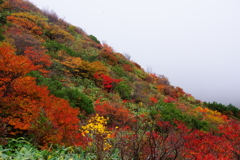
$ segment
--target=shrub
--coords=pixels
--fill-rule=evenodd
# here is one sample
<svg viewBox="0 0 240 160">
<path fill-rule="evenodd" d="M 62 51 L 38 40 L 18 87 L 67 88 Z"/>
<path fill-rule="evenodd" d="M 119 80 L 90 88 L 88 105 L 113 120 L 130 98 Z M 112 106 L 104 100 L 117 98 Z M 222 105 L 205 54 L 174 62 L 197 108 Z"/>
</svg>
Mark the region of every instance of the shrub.
<svg viewBox="0 0 240 160">
<path fill-rule="evenodd" d="M 43 31 L 41 30 L 48 28 L 48 25 L 43 18 L 42 18 L 37 15 L 30 14 L 29 12 L 20 12 L 16 13 L 13 13 L 9 16 L 7 16 L 7 20 L 13 23 L 14 24 L 19 26 L 25 29 L 30 31 L 35 34 L 40 35 L 42 35 Z"/>
<path fill-rule="evenodd" d="M 147 73 L 142 70 L 138 69 L 134 69 L 134 74 L 139 77 L 139 78 L 144 80 L 148 75 Z"/>
<path fill-rule="evenodd" d="M 61 82 L 54 80 L 53 80 L 50 78 L 46 78 L 43 76 L 38 73 L 40 72 L 32 72 L 28 75 L 30 75 L 37 78 L 36 79 L 38 83 L 38 85 L 43 85 L 48 86 L 48 90 L 49 89 L 51 94 L 55 95 L 57 97 L 62 98 L 69 101 L 69 102 L 72 107 L 79 108 L 83 110 L 88 114 L 94 113 L 93 104 L 92 100 L 85 95 L 85 94 L 80 92 L 78 89 L 74 88 L 67 88 L 63 86 Z"/>
<path fill-rule="evenodd" d="M 4 30 L 2 27 L 2 25 L 0 25 L 0 41 L 3 41 L 5 38 L 3 34 Z"/>
<path fill-rule="evenodd" d="M 7 20 L 7 16 L 8 16 L 12 13 L 8 10 L 10 9 L 4 8 L 3 9 L 3 5 L 0 5 L 0 10 L 1 14 L 0 15 L 0 20 L 1 24 L 6 24 Z"/>
<path fill-rule="evenodd" d="M 109 92 L 113 90 L 116 85 L 117 84 L 123 80 L 119 79 L 116 79 L 112 78 L 107 75 L 103 74 L 98 74 L 98 73 L 97 71 L 94 75 L 95 80 L 98 85 L 99 83 L 101 87 L 102 87 Z"/>
<path fill-rule="evenodd" d="M 108 102 L 107 101 L 100 103 L 101 102 L 96 102 L 95 105 L 95 109 L 96 111 L 99 115 L 109 117 L 110 124 L 113 125 L 119 125 L 123 126 L 130 122 L 133 118 L 133 116 L 130 110 L 129 110 L 122 105 L 118 103 L 114 102 Z"/>
<path fill-rule="evenodd" d="M 142 102 L 148 102 L 150 97 L 149 96 L 150 92 L 149 91 L 149 85 L 148 83 L 140 82 L 136 82 L 134 87 L 133 92 L 132 99 L 134 99 L 137 103 Z"/>
<path fill-rule="evenodd" d="M 175 104 L 171 103 L 166 103 L 162 102 L 158 104 L 161 106 L 162 106 L 160 112 L 161 116 L 160 116 L 162 120 L 167 121 L 174 122 L 175 119 L 186 123 L 188 126 L 194 129 L 209 130 L 210 126 L 210 125 L 207 121 L 199 120 L 198 117 L 181 112 L 181 110 L 175 107 Z"/>
<path fill-rule="evenodd" d="M 36 69 L 36 68 L 29 59 L 23 56 L 17 56 L 14 52 L 15 50 L 7 43 L 2 43 L 0 46 L 0 57 L 1 55 L 0 64 L 0 94 L 1 114 L 4 114 L 3 120 L 8 128 L 8 136 L 11 136 L 34 135 L 34 141 L 41 146 L 46 146 L 50 143 L 59 144 L 65 143 L 67 145 L 73 145 L 73 141 L 78 141 L 77 137 L 82 138 L 77 132 L 79 122 L 77 115 L 79 114 L 79 110 L 71 107 L 67 101 L 49 94 L 49 90 L 44 86 L 36 86 L 35 78 L 25 75 L 28 73 Z M 0 121 L 0 126 L 2 126 L 3 121 Z"/>
<path fill-rule="evenodd" d="M 104 60 L 111 65 L 114 65 L 112 66 L 119 64 L 119 62 L 118 57 L 117 59 L 115 54 L 116 53 L 114 53 L 112 48 L 106 44 L 103 44 L 103 48 L 101 52 L 99 53 L 99 57 L 97 57 L 101 60 Z"/>
<path fill-rule="evenodd" d="M 24 52 L 26 57 L 28 57 L 36 67 L 42 68 L 43 67 L 50 66 L 52 63 L 50 59 L 50 56 L 46 54 L 45 55 L 45 50 L 40 50 L 40 51 L 32 47 L 28 47 Z"/>
<path fill-rule="evenodd" d="M 58 25 L 54 25 L 50 26 L 50 27 L 46 29 L 45 35 L 49 37 L 49 39 L 54 40 L 60 43 L 66 43 L 70 41 L 73 41 L 74 39 L 74 37 L 69 33 L 60 28 Z"/>
<path fill-rule="evenodd" d="M 80 130 L 82 131 L 84 136 L 87 135 L 92 139 L 88 140 L 91 142 L 89 146 L 90 149 L 91 147 L 91 150 L 94 150 L 97 156 L 97 158 L 95 159 L 101 160 L 106 158 L 104 158 L 106 155 L 106 151 L 111 150 L 112 146 L 109 142 L 108 142 L 111 137 L 109 136 L 113 133 L 107 127 L 108 116 L 107 118 L 102 117 L 104 116 L 100 116 L 97 114 L 93 117 L 92 117 L 88 120 L 88 124 L 84 126 L 82 126 Z"/>
<path fill-rule="evenodd" d="M 5 32 L 7 32 L 7 36 L 13 40 L 13 44 L 16 48 L 17 49 L 16 52 L 17 55 L 24 55 L 24 51 L 25 51 L 27 47 L 32 47 L 36 50 L 40 51 L 44 51 L 46 50 L 45 47 L 41 46 L 42 42 L 31 34 L 21 32 L 23 31 L 21 30 L 16 27 L 11 27 Z"/>
<path fill-rule="evenodd" d="M 93 35 L 89 35 L 89 38 L 95 42 L 95 43 L 100 44 L 101 44 L 99 40 L 94 36 Z"/>
<path fill-rule="evenodd" d="M 132 66 L 128 64 L 123 64 L 123 67 L 125 71 L 132 72 L 133 70 Z"/>
<path fill-rule="evenodd" d="M 83 93 L 78 92 L 80 93 L 79 94 L 80 100 L 78 106 L 79 104 L 80 108 L 84 110 L 87 114 L 91 114 L 95 112 L 93 106 L 93 101 L 89 98 Z"/>
<path fill-rule="evenodd" d="M 110 53 L 105 51 L 101 51 L 99 54 L 99 58 L 100 60 L 104 60 L 108 62 L 106 63 L 109 63 L 111 65 L 117 65 L 118 63 L 118 59 L 112 54 L 114 53 Z"/>
<path fill-rule="evenodd" d="M 175 101 L 177 101 L 172 97 L 167 95 L 164 99 L 164 102 L 167 103 L 171 103 Z"/>
<path fill-rule="evenodd" d="M 132 60 L 132 64 L 139 69 L 143 70 L 139 64 L 133 61 Z"/>
<path fill-rule="evenodd" d="M 44 46 L 51 52 L 56 53 L 61 50 L 64 50 L 67 54 L 71 56 L 75 56 L 76 54 L 76 53 L 65 45 L 63 44 L 58 43 L 57 41 L 51 40 L 46 40 L 45 44 L 44 42 L 43 45 Z"/>
<path fill-rule="evenodd" d="M 21 12 L 25 11 L 30 12 L 28 11 L 39 12 L 40 10 L 38 8 L 29 1 L 23 0 L 11 0 L 9 3 L 9 0 L 8 0 L 6 1 L 4 2 L 6 3 L 2 3 L 6 6 L 7 6 L 8 9 L 11 9 L 17 12 Z"/>
<path fill-rule="evenodd" d="M 120 78 L 123 77 L 127 76 L 126 75 L 126 74 L 124 70 L 120 67 L 118 66 L 114 66 L 114 68 L 113 66 L 111 70 Z"/>
<path fill-rule="evenodd" d="M 91 65 L 92 64 L 86 61 L 82 61 L 82 62 L 78 67 L 78 76 L 84 77 L 85 78 L 92 79 L 95 72 L 96 72 L 96 68 L 95 68 Z"/>
<path fill-rule="evenodd" d="M 118 92 L 121 98 L 125 100 L 130 100 L 131 98 L 131 91 L 132 93 L 131 87 L 124 81 L 122 81 L 118 83 L 114 89 L 114 90 Z"/>
<path fill-rule="evenodd" d="M 69 25 L 68 28 L 68 32 L 74 36 L 78 37 L 76 36 L 79 36 L 76 34 L 84 35 L 87 33 L 83 33 L 85 32 L 80 28 L 73 25 Z"/>
<path fill-rule="evenodd" d="M 154 79 L 155 79 L 157 85 L 170 85 L 170 83 L 168 79 L 168 78 L 163 75 L 157 75 L 157 78 L 156 75 L 154 75 Z"/>
<path fill-rule="evenodd" d="M 108 70 L 104 64 L 102 62 L 98 61 L 93 61 L 92 63 L 91 61 L 91 66 L 96 70 L 94 71 L 99 73 L 97 74 L 106 74 Z"/>
</svg>

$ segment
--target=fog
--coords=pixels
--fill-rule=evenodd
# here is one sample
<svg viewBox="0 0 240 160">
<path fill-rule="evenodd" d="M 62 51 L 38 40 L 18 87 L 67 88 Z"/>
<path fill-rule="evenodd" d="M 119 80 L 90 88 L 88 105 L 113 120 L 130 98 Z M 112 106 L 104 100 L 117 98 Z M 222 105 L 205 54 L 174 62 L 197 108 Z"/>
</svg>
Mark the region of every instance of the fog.
<svg viewBox="0 0 240 160">
<path fill-rule="evenodd" d="M 47 7 L 54 10 L 59 16 L 68 22 L 83 29 L 87 33 L 96 36 L 99 40 L 104 42 L 113 47 L 116 52 L 131 54 L 131 59 L 139 64 L 145 69 L 150 68 L 154 73 L 164 75 L 169 78 L 171 85 L 178 86 L 184 89 L 187 93 L 191 94 L 197 99 L 209 102 L 215 101 L 219 103 L 227 104 L 231 103 L 237 107 L 240 107 L 240 75 L 239 71 L 240 67 L 240 30 L 240 1 L 238 0 L 137 0 L 123 0 L 119 1 L 113 0 L 49 0 L 29 0 L 41 9 Z"/>
</svg>

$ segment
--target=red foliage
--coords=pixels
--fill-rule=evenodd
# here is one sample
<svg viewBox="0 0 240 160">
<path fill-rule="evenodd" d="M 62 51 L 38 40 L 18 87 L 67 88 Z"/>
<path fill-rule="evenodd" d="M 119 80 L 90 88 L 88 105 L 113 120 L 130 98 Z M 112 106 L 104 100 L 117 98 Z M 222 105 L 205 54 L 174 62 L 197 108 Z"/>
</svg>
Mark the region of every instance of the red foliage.
<svg viewBox="0 0 240 160">
<path fill-rule="evenodd" d="M 133 117 L 132 112 L 125 108 L 125 107 L 118 103 L 114 103 L 105 101 L 106 102 L 99 103 L 95 103 L 95 108 L 96 112 L 100 115 L 109 117 L 112 123 L 115 123 L 115 125 L 123 125 L 129 122 L 130 122 Z"/>
<path fill-rule="evenodd" d="M 52 63 L 50 59 L 52 58 L 48 55 L 44 53 L 46 52 L 43 50 L 37 50 L 32 47 L 27 47 L 25 51 L 24 52 L 26 57 L 28 57 L 33 63 L 36 67 L 40 69 L 41 68 L 48 66 L 50 66 Z"/>
<path fill-rule="evenodd" d="M 178 87 L 175 88 L 175 89 L 177 93 L 178 97 L 184 96 L 186 94 L 183 90 L 182 88 Z"/>
<path fill-rule="evenodd" d="M 175 99 L 170 96 L 166 96 L 164 100 L 165 103 L 170 103 L 175 101 Z"/>
<path fill-rule="evenodd" d="M 102 46 L 103 46 L 103 50 L 106 52 L 112 53 L 113 52 L 113 48 L 108 45 L 105 43 L 103 43 Z"/>
<path fill-rule="evenodd" d="M 219 127 L 219 131 L 229 143 L 229 147 L 228 151 L 232 152 L 234 156 L 235 159 L 239 159 L 240 157 L 240 131 L 239 133 L 240 129 L 240 123 L 239 121 L 231 120 L 230 122 L 223 125 Z"/>
<path fill-rule="evenodd" d="M 67 101 L 48 94 L 47 87 L 37 86 L 34 78 L 25 75 L 36 68 L 29 59 L 23 56 L 17 56 L 14 54 L 14 50 L 8 43 L 0 43 L 0 107 L 0 113 L 5 115 L 0 123 L 1 127 L 3 122 L 8 126 L 7 135 L 15 135 L 32 134 L 35 142 L 43 146 L 46 146 L 50 143 L 70 145 L 84 145 L 78 132 L 78 128 L 80 122 L 78 118 L 79 110 L 71 107 Z"/>
<path fill-rule="evenodd" d="M 184 137 L 186 141 L 186 143 L 184 145 L 184 156 L 188 159 L 232 159 L 233 154 L 231 152 L 231 147 L 224 137 L 220 135 L 214 135 L 210 132 L 204 132 L 197 130 L 195 130 L 195 131 L 188 134 Z"/>
<path fill-rule="evenodd" d="M 123 100 L 123 103 L 132 103 L 136 100 L 131 99 L 133 100 Z"/>
<path fill-rule="evenodd" d="M 37 26 L 34 22 L 24 17 L 25 16 L 21 17 L 20 16 L 16 17 L 11 15 L 12 16 L 7 16 L 7 20 L 10 22 L 14 23 L 15 25 L 23 27 L 25 29 L 29 30 L 35 34 L 39 35 L 43 35 L 41 34 L 43 33 L 41 27 Z M 21 13 L 22 15 L 27 14 L 27 17 L 28 15 L 29 17 L 28 12 L 23 12 Z"/>
<path fill-rule="evenodd" d="M 179 96 L 173 86 L 167 85 L 165 85 L 163 89 L 164 94 L 170 96 L 174 98 L 178 98 Z"/>
<path fill-rule="evenodd" d="M 115 65 L 119 64 L 119 60 L 120 59 L 116 58 L 116 54 L 114 53 L 112 48 L 106 44 L 103 44 L 103 48 L 99 55 L 99 59 L 103 59 L 108 61 L 107 62 L 111 65 Z"/>
<path fill-rule="evenodd" d="M 31 71 L 36 69 L 36 68 L 31 62 L 29 59 L 23 56 L 16 56 L 14 53 L 15 51 L 10 44 L 6 43 L 1 43 L 0 46 L 0 87 L 1 93 L 0 91 L 0 96 L 7 96 L 7 95 L 10 91 L 10 87 L 12 82 L 16 79 L 23 76 Z"/>
<path fill-rule="evenodd" d="M 141 70 L 143 70 L 139 64 L 133 61 L 132 60 L 132 64 L 136 67 Z"/>
<path fill-rule="evenodd" d="M 156 98 L 152 97 L 150 97 L 150 101 L 153 103 L 157 103 L 158 101 Z"/>
<path fill-rule="evenodd" d="M 233 139 L 230 144 L 228 139 L 222 134 L 216 131 L 215 133 L 209 132 L 205 132 L 197 130 L 192 130 L 188 128 L 185 124 L 175 120 L 175 126 L 168 122 L 159 121 L 157 123 L 159 127 L 159 132 L 154 131 L 146 132 L 147 141 L 143 149 L 143 157 L 149 157 L 157 159 L 163 159 L 167 158 L 176 159 L 195 159 L 199 160 L 204 159 L 238 159 L 239 153 L 239 148 L 234 148 L 231 144 L 232 142 L 236 143 Z M 234 134 L 234 137 L 240 137 Z M 237 133 L 237 131 L 234 132 Z"/>
<path fill-rule="evenodd" d="M 123 80 L 119 79 L 114 79 L 104 74 L 100 74 L 100 76 L 98 72 L 97 71 L 94 75 L 94 77 L 98 82 L 99 80 L 104 89 L 108 91 L 112 91 L 112 89 L 114 86 L 115 85 L 121 81 Z"/>
<path fill-rule="evenodd" d="M 132 66 L 128 64 L 123 64 L 123 68 L 125 71 L 132 72 L 133 70 Z"/>
</svg>

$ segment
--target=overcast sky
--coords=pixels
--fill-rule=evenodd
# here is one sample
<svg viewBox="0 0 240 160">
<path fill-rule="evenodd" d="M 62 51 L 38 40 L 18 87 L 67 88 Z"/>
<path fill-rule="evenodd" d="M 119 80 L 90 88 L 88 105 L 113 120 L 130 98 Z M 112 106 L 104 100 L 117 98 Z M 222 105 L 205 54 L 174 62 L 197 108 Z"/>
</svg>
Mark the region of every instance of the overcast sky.
<svg viewBox="0 0 240 160">
<path fill-rule="evenodd" d="M 231 103 L 237 107 L 240 107 L 240 17 L 240 0 L 67 0 L 29 0 L 41 9 L 45 7 L 54 10 L 57 14 L 68 22 L 83 29 L 87 33 L 96 36 L 99 40 L 104 42 L 113 47 L 115 51 L 122 53 L 128 53 L 133 61 L 138 62 L 144 69 L 151 68 L 154 73 L 165 75 L 169 80 L 172 85 L 181 87 L 188 93 L 193 95 L 197 99 L 204 101 L 210 102 L 214 101 L 225 104 Z"/>
</svg>

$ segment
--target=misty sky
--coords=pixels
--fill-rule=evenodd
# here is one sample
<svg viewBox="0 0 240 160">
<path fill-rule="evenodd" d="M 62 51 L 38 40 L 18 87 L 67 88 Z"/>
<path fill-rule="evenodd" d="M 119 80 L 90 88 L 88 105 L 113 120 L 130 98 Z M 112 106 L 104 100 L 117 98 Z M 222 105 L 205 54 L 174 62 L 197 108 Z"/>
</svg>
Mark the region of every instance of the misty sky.
<svg viewBox="0 0 240 160">
<path fill-rule="evenodd" d="M 214 101 L 225 104 L 231 103 L 237 107 L 240 107 L 240 39 L 240 0 L 68 0 L 29 0 L 41 9 L 47 7 L 53 10 L 62 18 L 68 22 L 83 29 L 87 33 L 96 36 L 99 40 L 104 42 L 113 47 L 116 52 L 131 54 L 131 59 L 139 64 L 145 69 L 151 68 L 154 73 L 165 75 L 169 80 L 172 85 L 181 87 L 188 93 L 192 94 L 195 98 L 204 101 Z"/>
</svg>

